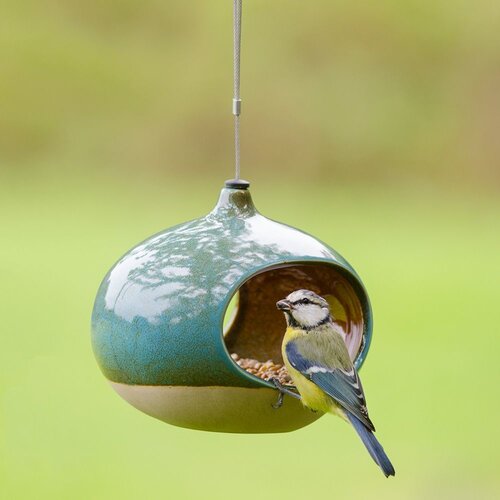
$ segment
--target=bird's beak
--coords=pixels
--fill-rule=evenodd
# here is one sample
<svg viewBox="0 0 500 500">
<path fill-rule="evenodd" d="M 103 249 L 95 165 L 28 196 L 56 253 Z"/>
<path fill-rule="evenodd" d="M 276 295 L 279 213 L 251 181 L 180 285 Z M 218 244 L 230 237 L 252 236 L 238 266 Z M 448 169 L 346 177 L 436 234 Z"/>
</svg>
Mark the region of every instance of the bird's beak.
<svg viewBox="0 0 500 500">
<path fill-rule="evenodd" d="M 276 305 L 279 310 L 286 311 L 290 311 L 292 307 L 291 306 L 290 302 L 286 300 L 281 300 L 277 302 Z"/>
</svg>

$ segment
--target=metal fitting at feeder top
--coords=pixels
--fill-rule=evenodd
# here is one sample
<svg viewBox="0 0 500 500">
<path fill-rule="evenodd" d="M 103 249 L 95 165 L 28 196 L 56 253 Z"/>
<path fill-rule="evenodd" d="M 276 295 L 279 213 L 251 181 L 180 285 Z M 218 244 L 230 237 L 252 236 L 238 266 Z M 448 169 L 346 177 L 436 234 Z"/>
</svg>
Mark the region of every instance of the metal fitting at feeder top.
<svg viewBox="0 0 500 500">
<path fill-rule="evenodd" d="M 249 188 L 250 184 L 248 181 L 241 179 L 231 179 L 225 181 L 225 187 L 227 188 L 234 189 L 238 189 L 245 190 Z"/>
</svg>

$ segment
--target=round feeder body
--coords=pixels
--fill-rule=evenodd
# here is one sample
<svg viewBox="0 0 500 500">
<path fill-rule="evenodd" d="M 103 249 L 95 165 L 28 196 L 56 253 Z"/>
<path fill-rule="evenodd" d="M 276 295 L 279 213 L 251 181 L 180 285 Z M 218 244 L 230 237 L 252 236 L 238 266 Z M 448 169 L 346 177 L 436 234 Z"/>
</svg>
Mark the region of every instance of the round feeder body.
<svg viewBox="0 0 500 500">
<path fill-rule="evenodd" d="M 281 364 L 281 342 L 286 326 L 283 314 L 276 309 L 275 302 L 297 288 L 308 288 L 328 298 L 336 322 L 344 330 L 346 343 L 356 366 L 360 367 L 368 351 L 372 328 L 372 317 L 368 298 L 360 279 L 352 268 L 337 252 L 308 234 L 286 225 L 268 219 L 257 212 L 247 189 L 231 187 L 223 189 L 215 209 L 206 216 L 174 227 L 151 237 L 128 252 L 117 262 L 104 279 L 97 294 L 92 317 L 92 344 L 99 366 L 115 390 L 128 402 L 145 413 L 171 424 L 195 429 L 229 432 L 282 432 L 294 430 L 309 424 L 322 415 L 305 409 L 299 401 L 286 396 L 282 408 L 276 410 L 271 407 L 279 395 L 270 383 L 244 370 L 235 362 L 236 356 Z M 224 321 L 228 307 L 237 297 L 232 320 L 224 327 Z"/>
</svg>

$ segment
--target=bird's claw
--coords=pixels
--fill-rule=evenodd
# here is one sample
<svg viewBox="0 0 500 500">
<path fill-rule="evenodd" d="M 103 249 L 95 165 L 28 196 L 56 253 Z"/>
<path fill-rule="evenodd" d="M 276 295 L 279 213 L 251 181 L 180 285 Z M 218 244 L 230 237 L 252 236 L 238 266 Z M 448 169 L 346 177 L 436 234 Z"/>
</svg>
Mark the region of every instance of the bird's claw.
<svg viewBox="0 0 500 500">
<path fill-rule="evenodd" d="M 295 398 L 300 399 L 300 395 L 296 393 L 290 389 L 282 385 L 277 378 L 273 378 L 269 380 L 276 388 L 279 392 L 278 400 L 271 406 L 275 409 L 279 409 L 283 404 L 284 395 L 287 394 Z"/>
<path fill-rule="evenodd" d="M 283 386 L 279 381 L 277 378 L 271 378 L 269 381 L 282 393 Z"/>
</svg>

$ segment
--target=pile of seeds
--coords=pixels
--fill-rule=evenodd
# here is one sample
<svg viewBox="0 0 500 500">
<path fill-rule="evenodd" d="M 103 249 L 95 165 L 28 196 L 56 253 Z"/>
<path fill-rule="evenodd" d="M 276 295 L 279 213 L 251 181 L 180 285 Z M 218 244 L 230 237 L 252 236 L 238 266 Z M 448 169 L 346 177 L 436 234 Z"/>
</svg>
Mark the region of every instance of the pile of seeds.
<svg viewBox="0 0 500 500">
<path fill-rule="evenodd" d="M 273 362 L 273 360 L 268 360 L 264 362 L 249 358 L 240 358 L 238 354 L 234 353 L 230 355 L 238 365 L 249 373 L 262 379 L 268 381 L 273 378 L 276 378 L 282 385 L 294 385 L 287 371 L 285 366 Z"/>
</svg>

